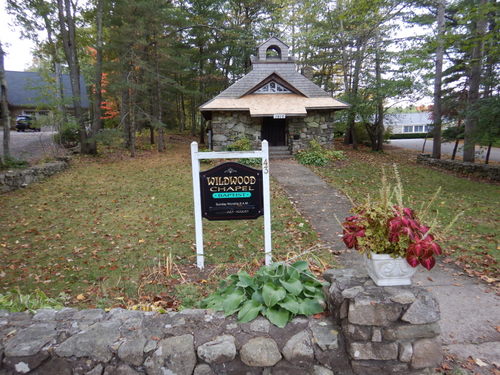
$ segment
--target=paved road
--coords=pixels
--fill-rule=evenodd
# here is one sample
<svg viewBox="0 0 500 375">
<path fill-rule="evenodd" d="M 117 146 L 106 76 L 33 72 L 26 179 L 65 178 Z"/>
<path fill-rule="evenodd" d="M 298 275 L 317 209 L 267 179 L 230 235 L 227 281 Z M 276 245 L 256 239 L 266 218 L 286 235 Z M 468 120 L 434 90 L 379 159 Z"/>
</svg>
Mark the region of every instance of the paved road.
<svg viewBox="0 0 500 375">
<path fill-rule="evenodd" d="M 390 144 L 394 146 L 413 150 L 422 151 L 422 147 L 424 143 L 424 139 L 398 139 L 396 140 L 390 140 Z M 443 154 L 452 155 L 454 144 L 453 142 L 442 143 L 441 151 Z M 486 155 L 487 147 L 476 146 L 476 157 L 479 159 L 484 160 Z M 500 162 L 500 148 L 492 148 L 490 155 L 490 160 Z M 424 153 L 432 153 L 433 141 L 430 139 L 426 139 Z M 459 149 L 457 151 L 457 155 L 461 156 L 462 152 L 462 145 L 459 145 Z"/>
<path fill-rule="evenodd" d="M 438 262 L 437 266 L 430 271 L 419 269 L 413 279 L 414 284 L 423 286 L 434 294 L 439 302 L 441 313 L 440 327 L 443 346 L 446 352 L 455 355 L 464 363 L 470 355 L 474 359 L 478 358 L 487 363 L 487 367 L 475 368 L 474 374 L 491 375 L 496 364 L 500 364 L 500 333 L 497 329 L 500 325 L 500 297 L 495 295 L 487 285 L 467 276 L 460 270 L 449 265 Z M 345 267 L 359 269 L 363 267 L 360 254 L 355 251 L 346 249 L 340 238 L 341 228 L 334 215 L 341 220 L 346 217 L 351 206 L 349 200 L 339 191 L 325 182 L 308 168 L 298 164 L 293 160 L 281 160 L 273 159 L 270 166 L 271 176 L 277 180 L 301 214 L 308 219 L 313 227 L 319 234 L 324 244 L 340 252 L 336 259 Z"/>
<path fill-rule="evenodd" d="M 52 157 L 58 155 L 58 147 L 54 144 L 53 139 L 54 131 L 46 130 L 45 132 L 42 128 L 42 132 L 22 132 L 10 131 L 10 153 L 14 158 L 31 162 L 35 162 L 46 157 Z M 3 153 L 3 130 L 0 130 L 0 153 Z"/>
</svg>

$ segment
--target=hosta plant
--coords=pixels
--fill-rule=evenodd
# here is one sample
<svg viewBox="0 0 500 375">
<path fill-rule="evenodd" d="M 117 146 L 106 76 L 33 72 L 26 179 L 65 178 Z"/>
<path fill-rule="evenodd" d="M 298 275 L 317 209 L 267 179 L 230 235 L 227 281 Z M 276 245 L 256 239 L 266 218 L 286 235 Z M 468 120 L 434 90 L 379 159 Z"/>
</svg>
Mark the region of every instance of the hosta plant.
<svg viewBox="0 0 500 375">
<path fill-rule="evenodd" d="M 289 265 L 282 263 L 275 263 L 260 268 L 252 278 L 245 270 L 232 275 L 222 282 L 219 290 L 208 297 L 201 303 L 203 307 L 221 311 L 227 316 L 237 313 L 239 322 L 249 322 L 260 314 L 268 318 L 271 323 L 282 328 L 296 315 L 310 315 L 323 312 L 325 304 L 322 289 L 323 284 L 309 271 L 307 262 L 299 261 Z"/>
<path fill-rule="evenodd" d="M 406 258 L 407 262 L 413 267 L 420 265 L 429 270 L 433 268 L 436 261 L 434 257 L 443 253 L 431 229 L 435 226 L 435 220 L 428 224 L 423 224 L 422 217 L 426 217 L 433 199 L 429 202 L 420 215 L 411 209 L 404 206 L 403 201 L 403 191 L 397 168 L 394 169 L 397 182 L 396 186 L 392 187 L 388 184 L 384 173 L 379 200 L 373 200 L 369 197 L 363 202 L 352 209 L 353 215 L 346 218 L 343 224 L 343 240 L 348 248 L 354 248 L 368 256 L 373 253 L 390 255 L 395 258 L 400 257 Z"/>
</svg>

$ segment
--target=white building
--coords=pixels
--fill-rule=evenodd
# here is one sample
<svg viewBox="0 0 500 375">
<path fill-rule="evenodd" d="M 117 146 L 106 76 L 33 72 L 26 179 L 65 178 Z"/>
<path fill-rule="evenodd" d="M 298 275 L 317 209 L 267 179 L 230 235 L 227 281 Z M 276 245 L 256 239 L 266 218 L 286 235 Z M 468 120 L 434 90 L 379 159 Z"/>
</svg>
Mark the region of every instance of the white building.
<svg viewBox="0 0 500 375">
<path fill-rule="evenodd" d="M 391 128 L 392 134 L 400 134 L 423 133 L 429 133 L 432 129 L 432 125 L 433 121 L 431 112 L 417 112 L 413 113 L 401 113 L 389 114 L 385 115 L 384 119 L 384 123 L 386 128 Z"/>
</svg>

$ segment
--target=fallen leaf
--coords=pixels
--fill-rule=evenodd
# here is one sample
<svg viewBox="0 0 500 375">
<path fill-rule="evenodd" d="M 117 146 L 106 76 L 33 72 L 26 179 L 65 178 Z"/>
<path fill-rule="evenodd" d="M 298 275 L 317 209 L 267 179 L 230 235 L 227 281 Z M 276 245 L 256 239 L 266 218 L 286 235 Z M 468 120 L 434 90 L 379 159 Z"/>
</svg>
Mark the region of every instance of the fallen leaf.
<svg viewBox="0 0 500 375">
<path fill-rule="evenodd" d="M 86 299 L 85 295 L 84 294 L 81 294 L 77 295 L 76 299 L 80 301 L 82 301 Z"/>
<path fill-rule="evenodd" d="M 477 365 L 481 367 L 489 366 L 488 365 L 488 364 L 481 360 L 482 359 L 477 358 L 474 360 Z"/>
</svg>

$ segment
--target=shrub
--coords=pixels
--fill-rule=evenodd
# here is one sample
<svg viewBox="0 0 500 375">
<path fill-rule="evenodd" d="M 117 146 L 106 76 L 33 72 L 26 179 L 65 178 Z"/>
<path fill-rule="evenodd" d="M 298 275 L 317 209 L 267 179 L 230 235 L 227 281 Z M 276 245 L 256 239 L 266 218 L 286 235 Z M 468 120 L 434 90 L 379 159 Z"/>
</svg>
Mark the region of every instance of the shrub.
<svg viewBox="0 0 500 375">
<path fill-rule="evenodd" d="M 65 147 L 69 148 L 78 145 L 79 141 L 79 126 L 75 118 L 70 117 L 67 122 L 63 123 L 60 128 L 58 132 L 54 136 L 54 141 L 59 144 L 63 145 Z"/>
<path fill-rule="evenodd" d="M 202 301 L 202 307 L 224 311 L 226 316 L 238 313 L 238 321 L 243 322 L 249 322 L 260 314 L 266 317 L 275 325 L 282 328 L 297 315 L 312 315 L 324 311 L 324 296 L 322 290 L 322 283 L 315 278 L 313 274 L 309 271 L 307 261 L 298 261 L 291 265 L 280 263 L 275 263 L 260 268 L 253 277 L 243 270 L 230 276 L 221 283 L 220 289 Z"/>
<path fill-rule="evenodd" d="M 252 149 L 252 145 L 251 140 L 245 137 L 239 139 L 227 146 L 227 150 L 230 151 L 251 151 Z M 262 162 L 260 158 L 244 158 L 246 159 L 241 159 L 237 161 L 241 163 L 248 166 L 260 166 Z"/>
<path fill-rule="evenodd" d="M 344 152 L 340 151 L 329 150 L 321 146 L 315 139 L 310 142 L 310 148 L 306 150 L 302 150 L 297 153 L 295 157 L 302 164 L 306 165 L 323 166 L 327 165 L 330 161 L 337 160 L 341 160 L 345 159 Z"/>
<path fill-rule="evenodd" d="M 0 158 L 0 169 L 18 169 L 25 168 L 29 166 L 29 163 L 23 160 L 21 160 L 11 157 L 7 157 L 9 158 L 5 158 L 3 162 Z"/>
</svg>

